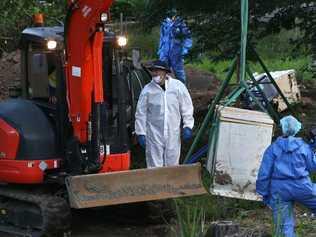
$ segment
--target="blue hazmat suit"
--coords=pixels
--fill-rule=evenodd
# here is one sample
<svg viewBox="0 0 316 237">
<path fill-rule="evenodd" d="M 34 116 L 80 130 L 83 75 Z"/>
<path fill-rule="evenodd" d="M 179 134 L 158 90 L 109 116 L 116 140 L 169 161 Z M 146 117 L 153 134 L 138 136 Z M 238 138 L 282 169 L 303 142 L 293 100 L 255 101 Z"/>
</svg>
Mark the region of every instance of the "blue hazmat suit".
<svg viewBox="0 0 316 237">
<path fill-rule="evenodd" d="M 160 31 L 160 40 L 158 54 L 160 60 L 168 63 L 168 65 L 173 71 L 177 79 L 185 83 L 186 79 L 184 67 L 184 56 L 187 55 L 192 46 L 192 42 L 191 33 L 187 26 L 182 18 L 176 17 L 174 21 L 168 17 L 162 23 Z"/>
<path fill-rule="evenodd" d="M 308 144 L 303 141 L 303 139 L 292 136 L 280 137 L 273 143 L 269 146 L 265 152 L 258 175 L 256 185 L 256 192 L 261 195 L 265 204 L 271 207 L 273 213 L 273 217 L 275 225 L 275 236 L 296 237 L 294 229 L 295 225 L 295 220 L 293 212 L 293 206 L 294 202 L 298 202 L 311 209 L 312 213 L 316 213 L 316 187 L 309 177 L 310 173 L 316 171 L 316 161 L 314 153 Z M 290 126 L 281 126 L 287 129 Z M 284 129 L 283 134 L 287 132 Z"/>
</svg>

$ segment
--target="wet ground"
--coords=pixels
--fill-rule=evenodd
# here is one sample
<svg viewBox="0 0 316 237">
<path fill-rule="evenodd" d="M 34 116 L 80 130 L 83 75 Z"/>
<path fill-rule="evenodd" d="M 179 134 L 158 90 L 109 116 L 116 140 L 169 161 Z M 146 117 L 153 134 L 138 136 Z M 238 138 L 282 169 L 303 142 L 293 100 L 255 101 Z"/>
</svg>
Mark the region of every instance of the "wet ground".
<svg viewBox="0 0 316 237">
<path fill-rule="evenodd" d="M 73 237 L 102 237 L 100 236 L 115 237 L 131 236 L 140 237 L 159 237 L 170 236 L 170 228 L 169 223 L 171 223 L 174 216 L 173 210 L 170 206 L 172 202 L 166 201 L 162 202 L 154 202 L 140 203 L 125 205 L 121 205 L 109 207 L 90 209 L 73 211 Z"/>
</svg>

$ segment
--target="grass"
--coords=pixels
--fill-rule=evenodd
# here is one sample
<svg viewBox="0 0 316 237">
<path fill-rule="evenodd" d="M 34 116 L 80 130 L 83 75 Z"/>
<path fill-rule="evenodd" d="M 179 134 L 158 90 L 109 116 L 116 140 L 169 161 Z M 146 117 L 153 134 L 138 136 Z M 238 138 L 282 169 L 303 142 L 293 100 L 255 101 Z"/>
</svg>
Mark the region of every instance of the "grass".
<svg viewBox="0 0 316 237">
<path fill-rule="evenodd" d="M 177 224 L 175 229 L 173 230 L 177 237 L 202 237 L 204 236 L 207 229 L 206 230 L 206 225 L 205 210 L 196 199 L 194 206 L 188 205 L 186 205 L 184 201 L 180 199 L 176 199 L 178 200 L 175 200 L 175 205 L 177 217 Z"/>
<path fill-rule="evenodd" d="M 307 56 L 303 56 L 295 59 L 289 57 L 284 59 L 278 58 L 267 59 L 263 58 L 264 62 L 270 71 L 275 71 L 293 69 L 296 71 L 296 76 L 299 81 L 306 80 L 311 80 L 313 75 L 311 71 L 308 69 L 311 61 L 311 58 Z M 188 64 L 189 67 L 193 67 L 199 70 L 210 72 L 216 75 L 217 79 L 224 80 L 232 61 L 228 60 L 224 60 L 216 62 L 210 60 L 204 57 L 201 61 Z M 255 72 L 262 73 L 263 71 L 259 63 L 250 63 L 250 67 L 254 73 Z M 236 73 L 234 77 L 236 79 Z"/>
<path fill-rule="evenodd" d="M 301 32 L 297 30 L 285 31 L 287 30 L 282 30 L 279 34 L 271 35 L 262 39 L 257 42 L 256 47 L 257 51 L 269 70 L 272 71 L 293 69 L 296 71 L 298 80 L 311 80 L 313 75 L 310 69 L 311 61 L 312 61 L 307 48 L 303 48 L 295 49 L 295 45 L 291 42 L 301 36 Z M 198 61 L 191 62 L 188 66 L 215 74 L 220 80 L 224 80 L 229 67 L 232 63 L 231 60 L 213 61 L 209 59 L 212 55 L 212 52 L 206 52 L 204 57 Z M 250 66 L 253 72 L 263 73 L 263 71 L 259 63 L 250 63 Z M 217 55 L 217 52 L 213 53 Z M 234 78 L 236 78 L 235 74 Z"/>
<path fill-rule="evenodd" d="M 130 29 L 128 35 L 128 44 L 130 49 L 134 48 L 138 48 L 141 49 L 142 59 L 145 60 L 157 58 L 157 52 L 159 41 L 159 29 L 160 28 L 156 27 L 151 30 L 152 31 L 146 32 L 144 32 L 138 28 Z"/>
</svg>

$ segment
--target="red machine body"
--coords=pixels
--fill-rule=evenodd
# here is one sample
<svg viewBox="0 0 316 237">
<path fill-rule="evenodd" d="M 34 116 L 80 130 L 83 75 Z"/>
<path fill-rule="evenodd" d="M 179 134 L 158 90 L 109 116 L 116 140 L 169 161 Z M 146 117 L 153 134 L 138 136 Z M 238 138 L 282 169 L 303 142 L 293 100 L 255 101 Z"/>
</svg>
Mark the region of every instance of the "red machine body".
<svg viewBox="0 0 316 237">
<path fill-rule="evenodd" d="M 91 122 L 92 110 L 92 105 L 103 103 L 106 97 L 104 94 L 102 49 L 104 40 L 104 30 L 101 18 L 101 13 L 108 13 L 112 0 L 68 0 L 68 10 L 64 32 L 65 36 L 65 51 L 64 70 L 66 82 L 66 90 L 68 109 L 68 116 L 72 126 L 73 135 L 80 143 L 84 145 L 89 143 L 89 122 Z M 0 119 L 0 182 L 27 184 L 39 184 L 44 182 L 45 171 L 61 168 L 63 157 L 52 158 L 46 157 L 34 160 L 30 159 L 17 158 L 20 142 L 20 137 L 19 132 L 4 120 Z M 107 172 L 125 170 L 130 169 L 130 153 L 123 150 L 121 154 L 109 154 L 105 157 L 100 153 L 101 167 L 98 172 Z"/>
<path fill-rule="evenodd" d="M 2 119 L 0 119 L 0 158 L 0 180 L 3 182 L 13 183 L 28 184 L 33 184 L 42 183 L 44 180 L 45 171 L 47 170 L 60 168 L 60 159 L 38 160 L 16 160 L 20 139 L 19 132 Z"/>
<path fill-rule="evenodd" d="M 19 141 L 20 139 L 19 134 L 16 129 L 15 129 L 2 119 L 0 119 L 0 139 L 1 137 L 0 149 L 1 153 L 0 154 L 0 159 L 5 159 L 14 160 L 16 157 L 18 151 Z"/>
</svg>

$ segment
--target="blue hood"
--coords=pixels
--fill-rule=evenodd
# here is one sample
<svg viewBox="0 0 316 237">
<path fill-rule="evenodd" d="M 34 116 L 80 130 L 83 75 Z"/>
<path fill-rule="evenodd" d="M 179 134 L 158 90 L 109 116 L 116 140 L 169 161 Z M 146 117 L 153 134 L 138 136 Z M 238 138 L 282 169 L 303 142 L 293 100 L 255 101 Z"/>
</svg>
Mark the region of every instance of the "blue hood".
<svg viewBox="0 0 316 237">
<path fill-rule="evenodd" d="M 275 144 L 284 151 L 287 152 L 292 152 L 298 149 L 303 145 L 304 145 L 304 142 L 302 138 L 298 138 L 291 136 L 287 137 L 280 137 L 276 140 Z"/>
</svg>

